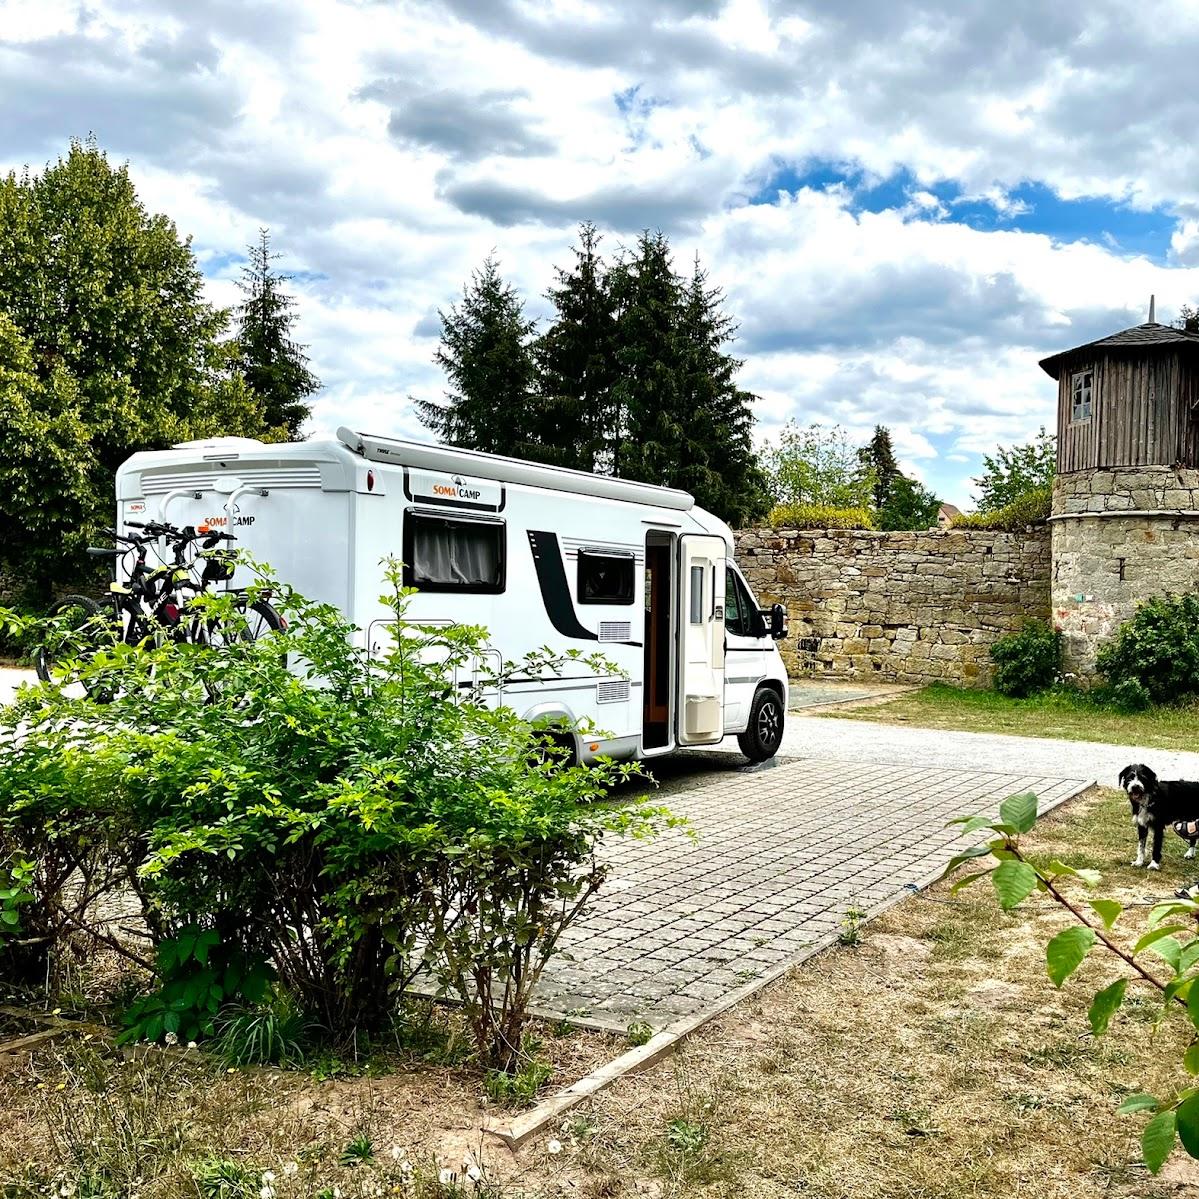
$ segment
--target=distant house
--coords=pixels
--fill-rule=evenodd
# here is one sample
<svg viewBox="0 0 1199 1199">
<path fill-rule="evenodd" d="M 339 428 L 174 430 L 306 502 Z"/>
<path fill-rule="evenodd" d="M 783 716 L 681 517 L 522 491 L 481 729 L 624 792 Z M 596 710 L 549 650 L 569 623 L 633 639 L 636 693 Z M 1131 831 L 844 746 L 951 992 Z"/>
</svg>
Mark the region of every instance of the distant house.
<svg viewBox="0 0 1199 1199">
<path fill-rule="evenodd" d="M 960 509 L 954 505 L 949 503 L 943 503 L 938 510 L 937 519 L 937 525 L 941 528 L 949 528 L 955 518 L 961 514 Z"/>
</svg>

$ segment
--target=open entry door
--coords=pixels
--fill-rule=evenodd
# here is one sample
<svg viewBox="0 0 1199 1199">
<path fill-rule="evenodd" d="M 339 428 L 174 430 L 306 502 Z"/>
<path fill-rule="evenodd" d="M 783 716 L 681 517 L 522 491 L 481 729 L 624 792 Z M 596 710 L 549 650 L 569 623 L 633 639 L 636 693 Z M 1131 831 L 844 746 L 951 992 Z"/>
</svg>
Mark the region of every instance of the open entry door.
<svg viewBox="0 0 1199 1199">
<path fill-rule="evenodd" d="M 724 625 L 726 545 L 721 537 L 690 534 L 679 538 L 679 594 L 678 627 L 680 635 L 677 703 L 677 742 L 682 745 L 712 744 L 724 736 L 725 643 Z"/>
</svg>

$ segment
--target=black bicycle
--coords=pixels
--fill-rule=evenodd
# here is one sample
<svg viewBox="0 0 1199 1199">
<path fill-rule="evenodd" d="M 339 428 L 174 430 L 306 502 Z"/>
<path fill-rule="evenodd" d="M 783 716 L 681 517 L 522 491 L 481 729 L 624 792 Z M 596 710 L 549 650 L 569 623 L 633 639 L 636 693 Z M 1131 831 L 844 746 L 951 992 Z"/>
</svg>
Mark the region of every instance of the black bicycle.
<svg viewBox="0 0 1199 1199">
<path fill-rule="evenodd" d="M 52 629 L 37 651 L 35 663 L 39 677 L 48 682 L 60 661 L 88 656 L 117 643 L 139 645 L 147 642 L 158 644 L 167 639 L 217 647 L 236 641 L 253 641 L 271 631 L 286 629 L 286 621 L 269 602 L 269 592 L 257 589 L 252 598 L 245 588 L 224 588 L 233 598 L 234 613 L 231 620 L 195 602 L 197 596 L 210 593 L 232 580 L 236 565 L 236 551 L 219 548 L 221 542 L 235 542 L 235 536 L 201 526 L 180 528 L 160 522 L 126 522 L 140 533 L 120 534 L 114 529 L 103 530 L 118 543 L 116 547 L 88 547 L 89 556 L 111 558 L 114 572 L 105 604 L 83 595 L 64 596 L 51 609 Z M 148 560 L 149 547 L 162 540 L 171 552 L 171 561 L 152 566 Z M 105 698 L 98 686 L 83 684 L 92 698 Z"/>
</svg>

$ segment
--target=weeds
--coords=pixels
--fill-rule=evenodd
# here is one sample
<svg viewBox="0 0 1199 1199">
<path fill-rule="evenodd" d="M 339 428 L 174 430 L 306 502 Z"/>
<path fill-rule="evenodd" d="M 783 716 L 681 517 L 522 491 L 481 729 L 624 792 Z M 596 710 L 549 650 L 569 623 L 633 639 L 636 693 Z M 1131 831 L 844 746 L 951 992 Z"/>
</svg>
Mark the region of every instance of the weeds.
<svg viewBox="0 0 1199 1199">
<path fill-rule="evenodd" d="M 635 1047 L 644 1046 L 654 1035 L 653 1028 L 647 1023 L 643 1021 L 636 1021 L 629 1024 L 626 1033 L 629 1044 Z"/>
<path fill-rule="evenodd" d="M 839 944 L 845 947 L 858 947 L 862 942 L 861 926 L 867 915 L 864 909 L 856 905 L 851 905 L 846 911 L 841 923 L 841 928 L 838 938 Z"/>
<path fill-rule="evenodd" d="M 310 1036 L 312 1029 L 289 996 L 275 996 L 266 1006 L 230 1009 L 222 1013 L 216 1024 L 216 1052 L 229 1066 L 268 1065 L 299 1065 L 304 1059 L 303 1042 Z"/>
</svg>

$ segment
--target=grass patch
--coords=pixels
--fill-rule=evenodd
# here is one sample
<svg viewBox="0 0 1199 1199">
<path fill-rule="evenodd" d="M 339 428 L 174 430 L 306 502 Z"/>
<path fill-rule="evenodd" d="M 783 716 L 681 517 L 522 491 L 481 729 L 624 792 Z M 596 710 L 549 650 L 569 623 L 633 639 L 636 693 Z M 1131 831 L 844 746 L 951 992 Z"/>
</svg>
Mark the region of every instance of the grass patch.
<svg viewBox="0 0 1199 1199">
<path fill-rule="evenodd" d="M 1199 706 L 1155 707 L 1141 713 L 1123 714 L 1097 704 L 1080 691 L 1059 687 L 1025 699 L 1008 698 L 993 691 L 957 688 L 942 684 L 933 684 L 885 703 L 853 710 L 839 709 L 815 715 L 952 730 L 1133 745 L 1168 750 L 1194 750 L 1199 739 Z"/>
</svg>

